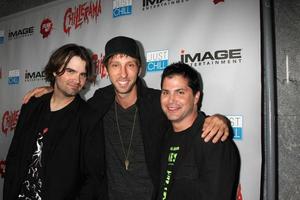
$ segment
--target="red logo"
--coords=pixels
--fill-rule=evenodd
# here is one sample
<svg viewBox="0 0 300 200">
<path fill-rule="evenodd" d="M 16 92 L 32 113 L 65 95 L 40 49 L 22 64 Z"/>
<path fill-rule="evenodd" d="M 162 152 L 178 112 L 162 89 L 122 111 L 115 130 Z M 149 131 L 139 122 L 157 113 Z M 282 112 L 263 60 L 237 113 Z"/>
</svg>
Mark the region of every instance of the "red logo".
<svg viewBox="0 0 300 200">
<path fill-rule="evenodd" d="M 241 184 L 238 185 L 237 193 L 236 200 L 243 200 L 241 188 Z"/>
<path fill-rule="evenodd" d="M 226 0 L 213 0 L 213 3 L 216 4 L 221 3 L 219 2 L 224 2 Z"/>
<path fill-rule="evenodd" d="M 53 22 L 48 18 L 47 18 L 43 20 L 40 26 L 40 33 L 42 34 L 43 38 L 47 38 L 50 34 L 53 28 Z"/>
<path fill-rule="evenodd" d="M 98 17 L 101 13 L 101 2 L 102 1 L 98 0 L 93 3 L 93 2 L 79 4 L 78 7 L 73 8 L 75 9 L 69 8 L 67 9 L 65 13 L 64 18 L 63 29 L 65 33 L 69 35 L 70 33 L 71 28 L 73 27 L 76 29 L 80 28 L 83 23 L 88 24 L 90 20 L 90 19 L 94 19 L 96 22 Z"/>
<path fill-rule="evenodd" d="M 0 160 L 0 175 L 2 179 L 4 177 L 6 164 L 5 160 Z"/>
<path fill-rule="evenodd" d="M 18 110 L 14 111 L 7 111 L 3 114 L 2 121 L 2 133 L 6 135 L 10 132 L 14 131 L 19 117 L 20 111 Z"/>
<path fill-rule="evenodd" d="M 100 55 L 100 59 L 97 54 L 93 54 L 92 57 L 93 63 L 95 67 L 94 75 L 95 73 L 97 77 L 99 75 L 101 79 L 102 79 L 108 76 L 104 65 L 102 64 L 103 58 L 104 57 L 101 53 Z M 95 76 L 93 81 L 95 84 L 96 78 Z"/>
</svg>

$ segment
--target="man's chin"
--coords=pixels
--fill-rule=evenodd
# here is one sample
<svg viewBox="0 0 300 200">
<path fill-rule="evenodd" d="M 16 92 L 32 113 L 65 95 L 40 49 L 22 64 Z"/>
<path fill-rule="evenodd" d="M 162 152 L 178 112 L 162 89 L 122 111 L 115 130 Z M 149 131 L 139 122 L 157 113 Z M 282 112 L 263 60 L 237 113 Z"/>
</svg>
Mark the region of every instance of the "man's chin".
<svg viewBox="0 0 300 200">
<path fill-rule="evenodd" d="M 65 96 L 68 97 L 72 97 L 76 96 L 79 92 L 80 91 L 74 91 L 66 93 L 65 92 Z"/>
<path fill-rule="evenodd" d="M 116 92 L 119 94 L 127 94 L 131 92 L 132 91 L 128 88 L 116 88 Z"/>
<path fill-rule="evenodd" d="M 180 118 L 177 116 L 171 115 L 167 115 L 167 117 L 171 122 L 175 122 Z"/>
</svg>

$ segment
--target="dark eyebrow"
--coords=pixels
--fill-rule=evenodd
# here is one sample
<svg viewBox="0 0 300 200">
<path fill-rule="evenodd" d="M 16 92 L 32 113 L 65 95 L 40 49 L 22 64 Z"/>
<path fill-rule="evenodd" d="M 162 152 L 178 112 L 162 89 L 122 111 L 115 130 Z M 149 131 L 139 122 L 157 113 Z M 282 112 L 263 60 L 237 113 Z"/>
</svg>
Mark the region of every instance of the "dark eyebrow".
<svg viewBox="0 0 300 200">
<path fill-rule="evenodd" d="M 65 70 L 69 69 L 67 70 L 77 71 L 71 68 L 67 67 L 66 66 Z"/>
<path fill-rule="evenodd" d="M 184 88 L 178 88 L 180 89 L 176 89 L 176 91 L 180 91 L 181 90 L 186 91 L 188 89 Z"/>
<path fill-rule="evenodd" d="M 71 68 L 67 67 L 66 66 L 65 70 L 69 70 L 73 72 L 79 72 Z M 87 72 L 83 72 L 79 74 L 83 74 L 87 75 Z"/>
</svg>

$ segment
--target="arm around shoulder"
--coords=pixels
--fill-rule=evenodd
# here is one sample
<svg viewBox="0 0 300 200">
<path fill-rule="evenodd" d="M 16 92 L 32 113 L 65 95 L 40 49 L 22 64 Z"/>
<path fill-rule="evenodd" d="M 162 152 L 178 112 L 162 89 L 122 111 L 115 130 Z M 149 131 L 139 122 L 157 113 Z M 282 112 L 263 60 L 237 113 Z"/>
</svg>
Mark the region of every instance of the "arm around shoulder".
<svg viewBox="0 0 300 200">
<path fill-rule="evenodd" d="M 202 131 L 203 131 L 201 137 L 204 138 L 205 142 L 212 140 L 213 143 L 216 143 L 221 140 L 221 141 L 225 141 L 230 135 L 229 129 L 230 125 L 230 121 L 223 115 L 219 114 L 215 114 L 211 116 L 206 116 Z"/>
</svg>

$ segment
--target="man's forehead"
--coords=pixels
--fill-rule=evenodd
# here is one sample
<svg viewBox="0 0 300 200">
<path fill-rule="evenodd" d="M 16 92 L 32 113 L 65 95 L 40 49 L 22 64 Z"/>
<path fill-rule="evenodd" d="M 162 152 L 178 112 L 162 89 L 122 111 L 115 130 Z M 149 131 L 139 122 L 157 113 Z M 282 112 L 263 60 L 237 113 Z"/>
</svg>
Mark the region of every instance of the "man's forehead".
<svg viewBox="0 0 300 200">
<path fill-rule="evenodd" d="M 180 85 L 182 86 L 174 86 L 176 87 L 172 86 L 164 86 L 163 85 L 162 90 L 171 90 L 169 91 L 173 90 L 175 91 L 184 90 L 189 90 L 190 88 L 191 87 L 184 85 Z"/>
<path fill-rule="evenodd" d="M 112 55 L 109 59 L 110 60 L 121 58 L 130 58 L 135 60 L 137 59 L 126 54 L 120 53 Z"/>
<path fill-rule="evenodd" d="M 174 87 L 175 86 L 179 88 L 179 87 L 182 88 L 189 88 L 188 81 L 188 79 L 181 75 L 176 74 L 174 75 L 166 76 L 163 81 L 163 87 L 167 87 L 166 86 L 170 87 Z"/>
<path fill-rule="evenodd" d="M 67 69 L 71 69 L 77 72 L 84 73 L 86 72 L 87 68 L 86 61 L 77 56 L 75 56 L 71 58 L 68 63 L 63 63 L 65 64 L 61 66 L 58 71 L 61 71 Z M 76 66 L 78 61 L 81 62 L 85 63 L 84 68 L 78 67 Z"/>
<path fill-rule="evenodd" d="M 188 78 L 187 78 L 180 74 L 172 74 L 170 75 L 165 77 L 163 82 L 170 81 L 178 81 L 179 78 L 180 80 L 180 82 L 184 82 L 184 84 L 188 85 Z"/>
</svg>

